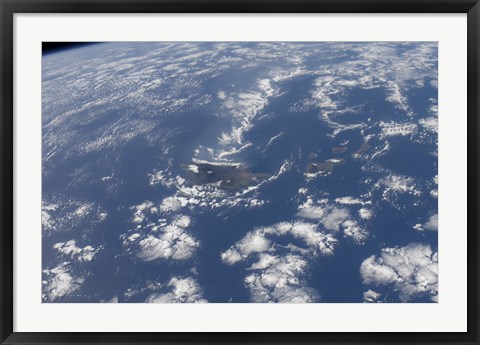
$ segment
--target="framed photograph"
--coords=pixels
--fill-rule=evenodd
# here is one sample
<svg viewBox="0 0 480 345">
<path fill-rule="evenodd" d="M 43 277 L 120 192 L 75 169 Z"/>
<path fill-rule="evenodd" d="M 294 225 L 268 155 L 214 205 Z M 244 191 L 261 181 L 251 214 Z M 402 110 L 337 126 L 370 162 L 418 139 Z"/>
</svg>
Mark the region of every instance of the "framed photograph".
<svg viewBox="0 0 480 345">
<path fill-rule="evenodd" d="M 479 344 L 478 260 L 479 36 L 479 1 L 413 1 L 199 1 L 1 1 L 1 235 L 1 344 L 135 344 L 200 343 L 437 344 Z"/>
</svg>

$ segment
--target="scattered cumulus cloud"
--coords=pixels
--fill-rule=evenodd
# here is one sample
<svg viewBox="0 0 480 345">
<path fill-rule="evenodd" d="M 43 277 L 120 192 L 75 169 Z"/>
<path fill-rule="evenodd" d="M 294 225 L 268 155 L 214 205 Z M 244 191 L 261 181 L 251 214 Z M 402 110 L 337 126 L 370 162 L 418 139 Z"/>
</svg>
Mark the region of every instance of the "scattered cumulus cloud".
<svg viewBox="0 0 480 345">
<path fill-rule="evenodd" d="M 368 219 L 372 218 L 373 214 L 372 210 L 364 208 L 362 208 L 358 211 L 360 216 L 363 219 Z"/>
<path fill-rule="evenodd" d="M 224 91 L 219 91 L 217 95 L 217 97 L 221 100 L 225 100 L 227 96 L 226 95 Z"/>
<path fill-rule="evenodd" d="M 425 129 L 434 133 L 438 133 L 438 117 L 428 117 L 430 118 L 421 119 L 419 120 L 419 124 L 425 128 Z"/>
<path fill-rule="evenodd" d="M 362 244 L 368 238 L 368 231 L 358 223 L 347 208 L 333 206 L 329 204 L 327 199 L 320 200 L 319 202 L 315 202 L 311 197 L 308 197 L 306 202 L 302 204 L 298 207 L 298 212 L 295 216 L 302 218 L 317 220 L 326 230 L 336 232 L 342 231 L 344 236 L 352 238 L 357 243 Z M 338 203 L 348 205 L 367 204 L 371 202 L 365 202 L 360 199 L 348 197 L 334 199 Z M 362 219 L 369 219 L 371 215 L 369 210 L 363 209 L 365 211 L 359 213 Z M 366 218 L 362 217 L 363 214 Z"/>
<path fill-rule="evenodd" d="M 313 206 L 305 207 L 301 208 L 297 214 L 298 217 L 306 218 L 311 219 L 320 219 L 324 216 L 325 212 L 322 207 L 311 205 Z"/>
<path fill-rule="evenodd" d="M 148 174 L 149 179 L 149 183 L 152 187 L 159 184 L 167 188 L 173 187 L 177 187 L 181 186 L 185 183 L 185 179 L 180 176 L 176 175 L 178 176 L 172 177 L 169 173 L 164 170 L 159 170 Z"/>
<path fill-rule="evenodd" d="M 321 231 L 316 224 L 305 222 L 296 221 L 294 222 L 281 222 L 271 226 L 258 228 L 250 232 L 243 238 L 234 245 L 221 254 L 222 261 L 230 265 L 242 260 L 247 259 L 252 253 L 256 253 L 270 251 L 270 249 L 275 250 L 272 247 L 272 241 L 267 237 L 273 237 L 290 235 L 303 241 L 307 247 L 307 251 L 314 255 L 321 254 L 332 254 L 337 241 L 333 235 Z"/>
<path fill-rule="evenodd" d="M 368 290 L 363 293 L 363 299 L 365 303 L 377 303 L 381 302 L 380 299 L 382 295 L 379 293 L 372 290 Z"/>
<path fill-rule="evenodd" d="M 422 231 L 426 230 L 433 231 L 438 231 L 438 214 L 436 214 L 429 217 L 429 218 L 425 223 L 421 224 L 417 224 L 413 227 L 417 230 Z"/>
<path fill-rule="evenodd" d="M 347 197 L 336 198 L 335 200 L 337 203 L 349 205 L 353 205 L 357 204 L 362 205 L 367 204 L 371 204 L 371 201 L 363 201 L 362 199 L 351 197 L 353 196 L 345 196 Z"/>
<path fill-rule="evenodd" d="M 70 240 L 66 242 L 60 242 L 53 245 L 54 249 L 61 253 L 79 261 L 80 262 L 88 262 L 93 260 L 95 256 L 102 248 L 102 247 L 95 248 L 90 245 L 83 247 L 78 247 L 75 240 Z"/>
<path fill-rule="evenodd" d="M 69 232 L 67 231 L 74 232 L 76 229 L 80 231 L 82 227 L 90 227 L 93 225 L 103 222 L 108 216 L 101 206 L 92 202 L 73 199 L 69 199 L 56 195 L 42 201 L 42 215 L 41 213 L 42 229 L 43 235 L 49 236 L 58 231 Z"/>
<path fill-rule="evenodd" d="M 42 297 L 44 301 L 53 302 L 59 298 L 67 296 L 78 290 L 81 287 L 85 280 L 83 277 L 74 277 L 70 271 L 69 263 L 63 263 L 58 266 L 52 269 L 48 269 L 43 271 L 46 278 L 42 283 L 43 286 L 42 291 Z"/>
<path fill-rule="evenodd" d="M 304 277 L 309 263 L 303 258 L 297 255 L 290 254 L 283 256 L 277 256 L 266 253 L 262 253 L 254 264 L 249 269 L 255 272 L 245 276 L 245 285 L 250 289 L 251 301 L 258 303 L 272 302 L 281 303 L 298 303 L 317 302 L 319 299 L 318 293 L 313 289 L 305 286 Z"/>
<path fill-rule="evenodd" d="M 247 261 L 251 263 L 244 280 L 245 286 L 249 289 L 252 302 L 264 302 L 301 303 L 318 301 L 319 297 L 317 291 L 308 287 L 307 274 L 312 258 L 324 255 L 332 255 L 337 241 L 332 234 L 323 232 L 319 229 L 318 225 L 310 222 L 296 221 L 292 222 L 281 222 L 270 226 L 257 228 L 249 232 L 240 240 L 221 254 L 221 259 L 225 264 L 230 265 Z M 291 243 L 285 246 L 279 244 L 275 240 L 282 236 L 291 236 L 302 241 L 304 247 L 299 247 Z"/>
<path fill-rule="evenodd" d="M 145 302 L 150 303 L 205 303 L 209 302 L 203 297 L 203 291 L 197 281 L 193 278 L 189 277 L 183 278 L 173 277 L 167 284 L 168 292 L 162 293 L 154 293 L 148 296 Z"/>
<path fill-rule="evenodd" d="M 378 182 L 373 186 L 372 190 L 380 190 L 382 194 L 382 200 L 399 209 L 407 207 L 411 207 L 411 203 L 406 204 L 406 199 L 402 198 L 403 195 L 407 195 L 415 198 L 414 204 L 418 206 L 419 198 L 423 193 L 418 181 L 417 181 L 412 177 L 402 175 L 388 174 L 387 176 L 380 178 Z"/>
<path fill-rule="evenodd" d="M 330 230 L 339 231 L 340 229 L 340 225 L 347 220 L 350 216 L 350 214 L 348 210 L 343 208 L 334 208 L 322 219 L 322 223 L 325 227 L 326 228 Z"/>
<path fill-rule="evenodd" d="M 423 226 L 426 230 L 437 231 L 438 229 L 438 214 L 434 214 L 436 215 L 432 215 L 427 222 L 423 224 Z"/>
<path fill-rule="evenodd" d="M 193 236 L 186 231 L 186 229 L 190 224 L 190 219 L 186 216 L 180 216 L 175 219 L 174 222 L 158 229 L 159 234 L 157 235 L 151 234 L 144 238 L 138 241 L 139 250 L 138 257 L 145 261 L 150 261 L 160 259 L 186 260 L 191 258 L 200 244 Z M 130 235 L 129 240 L 133 239 Z"/>
<path fill-rule="evenodd" d="M 433 301 L 438 301 L 438 254 L 432 251 L 431 246 L 423 244 L 413 243 L 404 247 L 398 248 L 382 248 L 380 255 L 373 255 L 363 261 L 360 267 L 360 272 L 364 285 L 371 286 L 392 288 L 397 292 L 399 299 L 403 302 L 408 302 L 420 297 L 427 297 Z"/>
<path fill-rule="evenodd" d="M 387 122 L 380 121 L 380 126 L 382 130 L 380 137 L 380 139 L 384 139 L 388 137 L 397 136 L 410 136 L 416 133 L 417 129 L 417 125 L 409 122 L 405 123 Z"/>
</svg>

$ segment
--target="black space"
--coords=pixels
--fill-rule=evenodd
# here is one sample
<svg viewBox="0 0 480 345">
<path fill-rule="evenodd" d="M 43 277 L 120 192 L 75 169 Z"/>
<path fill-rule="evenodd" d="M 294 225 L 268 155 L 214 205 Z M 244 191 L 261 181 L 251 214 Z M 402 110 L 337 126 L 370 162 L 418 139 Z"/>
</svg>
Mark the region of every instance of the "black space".
<svg viewBox="0 0 480 345">
<path fill-rule="evenodd" d="M 45 55 L 55 53 L 61 51 L 67 50 L 94 44 L 98 44 L 102 42 L 42 42 L 42 54 Z"/>
</svg>

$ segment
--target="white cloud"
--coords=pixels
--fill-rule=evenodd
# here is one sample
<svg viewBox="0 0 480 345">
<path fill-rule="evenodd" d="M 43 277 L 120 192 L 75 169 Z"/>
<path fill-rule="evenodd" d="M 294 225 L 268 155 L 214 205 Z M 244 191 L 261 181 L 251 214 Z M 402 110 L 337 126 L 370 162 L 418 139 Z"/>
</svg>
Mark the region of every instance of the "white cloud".
<svg viewBox="0 0 480 345">
<path fill-rule="evenodd" d="M 190 277 L 184 278 L 179 278 L 175 277 L 171 279 L 167 285 L 170 291 L 165 293 L 155 293 L 148 296 L 145 302 L 150 303 L 207 303 L 208 301 L 203 298 L 203 292 L 200 286 L 196 280 Z"/>
<path fill-rule="evenodd" d="M 280 222 L 271 226 L 258 228 L 250 232 L 243 238 L 234 245 L 221 254 L 222 261 L 227 264 L 231 265 L 246 259 L 251 253 L 259 253 L 273 250 L 272 243 L 266 236 L 281 236 L 290 235 L 303 241 L 307 245 L 307 249 L 312 255 L 323 254 L 332 254 L 337 241 L 332 235 L 321 232 L 316 224 L 305 222 Z"/>
<path fill-rule="evenodd" d="M 335 200 L 337 203 L 351 205 L 357 204 L 361 204 L 362 205 L 366 203 L 362 200 L 351 196 L 344 196 L 346 197 L 336 198 Z"/>
<path fill-rule="evenodd" d="M 353 240 L 359 244 L 363 244 L 366 239 L 368 236 L 368 232 L 359 226 L 357 222 L 353 220 L 347 220 L 342 223 L 343 231 L 345 236 L 353 238 Z"/>
<path fill-rule="evenodd" d="M 174 212 L 188 205 L 188 199 L 184 197 L 175 196 L 172 196 L 165 198 L 160 205 L 160 210 L 163 212 Z"/>
<path fill-rule="evenodd" d="M 388 189 L 400 193 L 415 193 L 415 188 L 414 179 L 410 177 L 401 176 L 392 174 L 380 180 L 380 183 Z"/>
<path fill-rule="evenodd" d="M 136 207 L 134 208 L 140 211 L 144 211 L 149 208 L 153 206 L 153 203 L 150 201 L 147 200 L 142 203 L 133 207 Z"/>
<path fill-rule="evenodd" d="M 221 253 L 221 257 L 222 261 L 223 262 L 229 265 L 232 265 L 238 262 L 243 260 L 242 255 L 235 247 L 232 247 Z"/>
<path fill-rule="evenodd" d="M 299 194 L 303 195 L 307 193 L 308 191 L 308 189 L 306 188 L 300 188 L 298 191 Z"/>
<path fill-rule="evenodd" d="M 418 223 L 416 224 L 412 227 L 416 230 L 420 231 L 424 231 L 423 226 L 422 228 L 422 224 Z"/>
<path fill-rule="evenodd" d="M 191 164 L 189 165 L 188 166 L 188 170 L 194 173 L 199 173 L 199 167 L 197 165 Z"/>
<path fill-rule="evenodd" d="M 53 230 L 55 227 L 55 220 L 53 216 L 52 217 L 51 212 L 57 210 L 58 206 L 59 205 L 53 204 L 48 204 L 44 202 L 42 202 L 42 228 L 44 231 L 47 230 Z"/>
<path fill-rule="evenodd" d="M 108 215 L 102 208 L 101 206 L 94 203 L 81 200 L 72 199 L 68 199 L 63 196 L 54 195 L 48 200 L 42 200 L 42 212 L 41 216 L 42 226 L 42 230 L 47 237 L 56 231 L 72 232 L 79 231 L 84 227 L 90 227 L 105 220 Z"/>
<path fill-rule="evenodd" d="M 272 85 L 270 79 L 260 79 L 253 88 L 245 92 L 235 93 L 237 92 L 230 93 L 227 98 L 225 93 L 219 93 L 218 98 L 223 99 L 222 112 L 231 119 L 231 127 L 228 131 L 221 133 L 217 139 L 220 147 L 205 151 L 202 146 L 197 148 L 197 157 L 201 153 L 203 159 L 207 159 L 208 162 L 213 162 L 232 161 L 226 158 L 244 150 L 252 145 L 244 140 L 244 134 L 254 126 L 254 119 L 269 102 L 270 97 L 276 95 L 277 91 Z"/>
<path fill-rule="evenodd" d="M 152 213 L 156 213 L 158 210 L 151 201 L 147 200 L 142 203 L 141 204 L 130 207 L 130 209 L 135 210 L 132 221 L 135 223 L 141 224 L 142 223 L 146 220 L 148 212 Z"/>
<path fill-rule="evenodd" d="M 97 253 L 103 248 L 101 247 L 97 248 L 91 247 L 93 246 L 88 245 L 82 248 L 76 246 L 76 241 L 72 239 L 66 242 L 60 242 L 53 245 L 53 248 L 61 253 L 69 256 L 76 259 L 80 262 L 92 261 Z"/>
<path fill-rule="evenodd" d="M 388 81 L 386 89 L 390 91 L 390 93 L 387 97 L 386 100 L 393 103 L 400 109 L 406 113 L 407 115 L 412 116 L 413 114 L 408 104 L 408 100 L 406 96 L 400 91 L 400 85 L 392 81 Z"/>
<path fill-rule="evenodd" d="M 412 205 L 400 197 L 404 194 L 410 195 L 417 198 L 422 195 L 422 191 L 418 187 L 416 182 L 414 178 L 400 175 L 390 174 L 385 177 L 380 179 L 374 186 L 374 189 L 382 189 L 382 199 L 390 204 L 394 207 L 398 209 L 408 207 Z M 417 202 L 421 202 L 418 199 Z"/>
<path fill-rule="evenodd" d="M 139 244 L 141 248 L 137 256 L 146 261 L 151 261 L 157 259 L 170 259 L 182 260 L 191 258 L 199 244 L 195 239 L 178 228 L 171 227 L 170 229 L 166 229 L 166 233 L 161 235 L 160 238 L 150 235 L 146 238 L 140 241 Z"/>
<path fill-rule="evenodd" d="M 109 300 L 105 302 L 108 303 L 118 303 L 119 301 L 119 300 L 118 296 L 114 296 Z"/>
<path fill-rule="evenodd" d="M 362 228 L 355 219 L 353 219 L 348 209 L 344 208 L 339 208 L 334 206 L 328 205 L 328 199 L 319 200 L 320 205 L 315 203 L 311 197 L 309 197 L 306 202 L 298 207 L 299 211 L 296 215 L 298 217 L 317 220 L 328 230 L 337 232 L 343 230 L 344 235 L 351 238 L 359 244 L 363 244 L 368 235 L 368 231 Z M 351 197 L 344 197 L 335 199 L 337 203 L 353 205 L 358 204 L 366 204 L 362 200 Z M 369 219 L 372 215 L 370 210 L 365 209 L 361 209 L 359 213 L 362 219 Z"/>
<path fill-rule="evenodd" d="M 245 285 L 250 289 L 251 301 L 258 303 L 272 302 L 283 303 L 299 303 L 316 302 L 319 298 L 315 290 L 311 288 L 305 287 L 304 276 L 309 263 L 299 256 L 290 254 L 283 256 L 277 256 L 264 253 L 259 255 L 259 260 L 251 266 L 250 270 L 259 271 L 248 275 L 245 279 Z"/>
<path fill-rule="evenodd" d="M 419 124 L 423 126 L 425 129 L 434 133 L 438 133 L 438 118 L 436 117 L 428 117 L 430 118 L 421 119 L 419 120 Z"/>
<path fill-rule="evenodd" d="M 253 272 L 248 274 L 245 279 L 245 285 L 250 291 L 252 302 L 302 303 L 318 301 L 318 295 L 315 290 L 306 286 L 306 271 L 313 257 L 321 254 L 328 255 L 332 254 L 337 241 L 332 235 L 319 231 L 317 224 L 306 222 L 297 221 L 293 222 L 280 222 L 271 226 L 256 228 L 235 244 L 221 254 L 222 261 L 230 266 L 253 256 L 257 258 L 246 271 Z M 285 246 L 273 242 L 273 238 L 290 235 L 303 241 L 306 248 L 301 248 L 290 243 Z M 291 253 L 285 254 L 285 249 Z"/>
<path fill-rule="evenodd" d="M 379 293 L 372 290 L 368 290 L 363 293 L 363 299 L 365 303 L 378 303 L 382 295 Z"/>
<path fill-rule="evenodd" d="M 110 147 L 122 147 L 136 138 L 145 137 L 151 142 L 163 142 L 167 129 L 160 130 L 157 119 L 152 114 L 159 111 L 166 114 L 179 113 L 212 103 L 216 97 L 222 99 L 226 109 L 225 116 L 235 117 L 238 113 L 251 116 L 239 116 L 231 127 L 238 127 L 249 120 L 267 104 L 270 96 L 278 92 L 276 84 L 302 74 L 315 75 L 318 79 L 311 94 L 306 95 L 307 102 L 299 102 L 302 109 L 312 105 L 323 110 L 344 110 L 348 93 L 359 88 L 363 89 L 382 88 L 387 92 L 389 101 L 409 115 L 411 111 L 407 95 L 411 88 L 416 88 L 435 78 L 437 70 L 436 46 L 423 42 L 421 47 L 412 45 L 400 53 L 393 43 L 373 43 L 358 45 L 339 43 L 321 43 L 312 49 L 304 49 L 306 45 L 269 43 L 260 49 L 232 49 L 226 46 L 219 46 L 205 54 L 184 54 L 191 49 L 182 44 L 172 44 L 170 48 L 177 56 L 174 63 L 162 58 L 163 49 L 150 49 L 145 61 L 163 61 L 153 73 L 129 57 L 124 57 L 116 64 L 105 61 L 105 57 L 94 57 L 92 74 L 99 86 L 83 93 L 71 92 L 76 85 L 69 85 L 67 89 L 58 87 L 59 80 L 53 76 L 57 72 L 52 63 L 45 66 L 45 75 L 50 76 L 45 84 L 46 104 L 56 104 L 52 100 L 58 99 L 64 93 L 68 93 L 73 100 L 55 107 L 47 106 L 45 112 L 48 119 L 55 118 L 46 128 L 45 143 L 45 160 L 62 155 L 68 156 L 83 155 L 90 150 L 99 150 Z M 73 142 L 77 121 L 68 121 L 80 114 L 86 113 L 95 115 L 100 105 L 104 111 L 118 107 L 123 107 L 131 112 L 142 106 L 146 116 L 134 118 L 126 116 L 108 124 L 112 129 L 100 138 L 78 136 L 74 145 L 66 145 Z M 205 95 L 206 80 L 229 70 L 250 70 L 261 65 L 269 67 L 265 71 L 270 79 L 255 79 L 256 85 L 242 92 L 234 92 L 218 90 L 216 95 Z M 118 89 L 126 90 L 125 94 L 99 98 L 99 92 L 107 87 L 112 80 L 116 81 Z M 296 64 L 307 60 L 314 61 L 317 54 L 328 54 L 334 63 L 314 64 L 310 67 Z M 138 76 L 142 81 L 141 85 L 117 78 L 119 72 Z M 260 94 L 260 101 L 247 102 L 240 96 Z M 65 71 L 77 76 L 78 69 L 73 65 L 65 65 Z M 65 128 L 63 137 L 51 135 L 59 128 Z M 338 61 L 340 54 L 347 54 L 356 58 Z M 111 49 L 119 56 L 122 48 L 118 46 Z M 82 121 L 91 121 L 96 117 L 91 115 Z M 86 79 L 77 78 L 83 86 Z M 283 66 L 279 72 L 278 64 Z"/>
<path fill-rule="evenodd" d="M 159 171 L 155 171 L 146 175 L 149 176 L 149 184 L 153 186 L 154 185 L 160 184 L 168 188 L 174 186 L 178 187 L 183 185 L 185 183 L 185 179 L 180 176 L 172 177 L 167 175 L 170 175 L 165 171 L 161 170 Z"/>
<path fill-rule="evenodd" d="M 128 238 L 128 240 L 132 242 L 137 241 L 135 240 L 139 238 L 142 236 L 138 233 L 135 233 L 131 235 Z"/>
<path fill-rule="evenodd" d="M 436 215 L 432 215 L 429 219 L 423 226 L 426 230 L 437 231 L 438 229 L 438 214 L 434 214 Z"/>
<path fill-rule="evenodd" d="M 224 91 L 219 91 L 217 95 L 217 96 L 220 100 L 224 100 L 226 99 L 226 95 Z"/>
<path fill-rule="evenodd" d="M 220 187 L 221 182 L 208 183 L 200 185 L 185 186 L 187 185 L 178 186 L 175 194 L 163 199 L 159 208 L 160 212 L 165 214 L 177 212 L 183 208 L 188 207 L 190 208 L 195 207 L 201 208 L 202 211 L 207 210 L 226 209 L 239 208 L 237 209 L 254 208 L 259 208 L 264 206 L 268 201 L 262 200 L 257 198 L 260 186 L 271 181 L 284 172 L 285 162 L 277 174 L 271 177 L 267 180 L 263 180 L 255 185 L 252 185 L 234 193 L 225 190 Z M 221 216 L 222 212 L 216 213 Z"/>
<path fill-rule="evenodd" d="M 284 132 L 281 132 L 276 135 L 270 138 L 265 147 L 265 151 L 266 150 L 272 145 L 272 143 L 283 135 L 284 135 Z"/>
<path fill-rule="evenodd" d="M 371 210 L 364 208 L 362 208 L 358 211 L 360 216 L 363 219 L 371 219 L 373 215 L 373 212 Z"/>
<path fill-rule="evenodd" d="M 327 229 L 336 231 L 340 230 L 340 225 L 350 217 L 350 213 L 347 209 L 339 208 L 334 208 L 322 219 L 322 223 Z"/>
<path fill-rule="evenodd" d="M 391 121 L 387 122 L 380 121 L 379 125 L 382 129 L 381 136 L 380 134 L 380 139 L 385 139 L 386 137 L 399 136 L 408 136 L 416 133 L 417 129 L 417 125 L 409 122 L 405 123 L 399 123 Z"/>
<path fill-rule="evenodd" d="M 196 248 L 200 244 L 186 230 L 191 224 L 191 219 L 189 216 L 180 214 L 174 215 L 159 214 L 164 212 L 158 208 L 153 202 L 147 201 L 143 203 L 129 208 L 134 211 L 131 220 L 134 226 L 126 233 L 119 236 L 128 252 L 134 252 L 141 258 L 147 261 L 163 258 L 183 259 L 191 257 Z"/>
<path fill-rule="evenodd" d="M 68 263 L 63 263 L 56 268 L 49 270 L 43 270 L 44 274 L 47 276 L 47 280 L 43 280 L 42 298 L 48 302 L 52 302 L 59 298 L 66 296 L 74 292 L 79 289 L 85 280 L 83 277 L 76 277 L 72 276 L 69 268 Z"/>
<path fill-rule="evenodd" d="M 262 232 L 257 230 L 257 231 L 250 232 L 233 246 L 226 251 L 221 254 L 221 257 L 223 262 L 231 265 L 246 258 L 252 253 L 268 251 L 272 244 L 264 235 Z"/>
<path fill-rule="evenodd" d="M 237 246 L 243 255 L 247 256 L 252 253 L 258 252 L 262 252 L 268 250 L 272 243 L 262 235 L 258 233 L 254 232 L 255 233 L 248 233 L 237 245 Z"/>
<path fill-rule="evenodd" d="M 312 252 L 312 253 L 317 254 L 319 253 L 328 255 L 332 254 L 337 241 L 333 235 L 325 233 L 319 230 L 316 224 L 305 222 L 293 222 L 290 229 L 289 227 L 289 223 L 280 223 L 275 226 L 276 230 L 273 234 L 277 233 L 279 235 L 283 233 L 288 229 L 288 233 L 304 241 Z"/>
<path fill-rule="evenodd" d="M 47 230 L 54 229 L 54 227 L 55 223 L 53 218 L 47 210 L 43 209 L 42 210 L 42 215 L 41 220 L 42 224 L 42 228 L 44 231 Z"/>
<path fill-rule="evenodd" d="M 83 217 L 89 214 L 91 211 L 93 207 L 93 204 L 89 203 L 83 203 L 74 211 L 74 215 L 78 217 Z"/>
<path fill-rule="evenodd" d="M 189 227 L 191 223 L 191 218 L 188 216 L 184 215 L 180 215 L 174 218 L 176 219 L 173 220 L 173 224 L 179 226 L 183 228 L 185 228 Z"/>
<path fill-rule="evenodd" d="M 160 259 L 164 259 L 185 260 L 191 258 L 200 244 L 194 237 L 187 232 L 185 228 L 189 226 L 191 221 L 189 217 L 182 215 L 176 217 L 171 224 L 156 229 L 160 232 L 159 236 L 151 234 L 137 242 L 140 248 L 138 253 L 138 257 L 145 261 L 150 261 Z M 131 240 L 132 235 L 128 238 Z M 136 237 L 132 240 L 136 241 Z"/>
<path fill-rule="evenodd" d="M 428 230 L 431 231 L 438 231 L 438 214 L 436 214 L 429 217 L 428 221 L 423 224 L 418 223 L 413 226 L 414 229 L 420 231 Z"/>
<path fill-rule="evenodd" d="M 437 301 L 438 289 L 438 254 L 433 252 L 430 246 L 422 244 L 412 243 L 407 246 L 399 248 L 383 248 L 379 257 L 372 255 L 361 263 L 360 271 L 364 284 L 367 285 L 390 287 L 399 294 L 399 297 L 402 302 L 408 302 L 418 297 L 427 296 L 433 301 Z"/>
<path fill-rule="evenodd" d="M 315 206 L 311 206 L 307 207 L 301 208 L 297 214 L 298 217 L 306 218 L 311 219 L 321 219 L 324 215 L 324 211 L 321 207 Z"/>
</svg>

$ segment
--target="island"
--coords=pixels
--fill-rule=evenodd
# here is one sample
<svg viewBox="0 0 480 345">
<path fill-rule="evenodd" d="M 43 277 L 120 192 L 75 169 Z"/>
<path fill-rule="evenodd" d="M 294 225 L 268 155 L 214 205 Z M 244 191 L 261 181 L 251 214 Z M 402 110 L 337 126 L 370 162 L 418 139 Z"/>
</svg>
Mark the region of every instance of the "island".
<svg viewBox="0 0 480 345">
<path fill-rule="evenodd" d="M 356 160 L 360 159 L 365 152 L 372 147 L 371 146 L 367 141 L 361 145 L 359 149 L 352 154 L 352 158 Z"/>
<path fill-rule="evenodd" d="M 334 146 L 336 147 L 332 147 L 331 151 L 333 152 L 331 153 L 340 154 L 345 152 L 349 149 L 345 146 Z"/>
<path fill-rule="evenodd" d="M 190 163 L 188 164 L 181 164 L 181 168 L 186 172 L 187 179 L 193 184 L 203 184 L 220 182 L 220 187 L 227 190 L 238 190 L 260 182 L 269 178 L 272 174 L 264 173 L 256 173 L 240 165 L 222 165 L 203 163 Z"/>
</svg>

